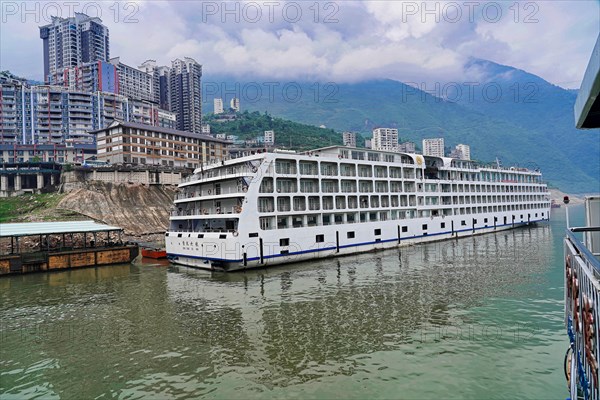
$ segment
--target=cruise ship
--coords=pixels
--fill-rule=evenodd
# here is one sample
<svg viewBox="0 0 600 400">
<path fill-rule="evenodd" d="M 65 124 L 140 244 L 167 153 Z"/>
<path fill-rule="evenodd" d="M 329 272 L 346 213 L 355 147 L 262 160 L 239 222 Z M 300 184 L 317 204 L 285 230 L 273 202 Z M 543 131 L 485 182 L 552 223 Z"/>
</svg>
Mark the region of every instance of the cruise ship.
<svg viewBox="0 0 600 400">
<path fill-rule="evenodd" d="M 234 159 L 197 169 L 179 185 L 165 239 L 168 258 L 175 263 L 194 267 L 232 271 L 349 254 L 486 233 L 547 221 L 550 215 L 550 201 L 547 187 L 539 171 L 513 167 L 481 166 L 473 161 L 336 146 L 306 152 L 278 151 L 264 152 Z"/>
</svg>

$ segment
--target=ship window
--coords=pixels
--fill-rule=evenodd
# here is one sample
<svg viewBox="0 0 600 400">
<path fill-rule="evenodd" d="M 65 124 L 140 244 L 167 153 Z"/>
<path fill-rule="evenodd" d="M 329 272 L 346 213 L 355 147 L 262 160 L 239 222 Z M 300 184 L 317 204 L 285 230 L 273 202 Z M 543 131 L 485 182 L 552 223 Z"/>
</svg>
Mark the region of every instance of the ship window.
<svg viewBox="0 0 600 400">
<path fill-rule="evenodd" d="M 445 227 L 445 222 L 442 222 L 440 225 L 441 229 L 444 229 Z"/>
<path fill-rule="evenodd" d="M 375 235 L 381 235 L 381 229 L 375 229 L 374 232 Z"/>
<path fill-rule="evenodd" d="M 477 219 L 473 219 L 473 225 L 477 224 Z"/>
<path fill-rule="evenodd" d="M 249 237 L 258 237 L 258 233 L 256 232 L 254 233 L 249 233 Z"/>
<path fill-rule="evenodd" d="M 423 224 L 422 226 L 422 230 L 427 230 L 428 228 L 427 224 Z"/>
<path fill-rule="evenodd" d="M 277 217 L 277 225 L 278 229 L 283 229 L 287 228 L 287 217 Z"/>
<path fill-rule="evenodd" d="M 402 232 L 408 232 L 408 227 L 407 226 L 403 226 L 402 228 Z"/>
<path fill-rule="evenodd" d="M 219 239 L 226 239 L 227 235 L 225 234 L 223 234 L 219 236 Z"/>
<path fill-rule="evenodd" d="M 461 221 L 461 226 L 466 226 L 466 221 L 464 220 Z"/>
<path fill-rule="evenodd" d="M 484 223 L 488 223 L 488 218 L 484 218 Z"/>
<path fill-rule="evenodd" d="M 180 238 L 182 237 L 182 234 L 178 234 L 177 237 Z"/>
<path fill-rule="evenodd" d="M 323 243 L 324 241 L 324 235 L 322 234 L 318 235 L 316 235 L 316 242 L 319 243 Z"/>
<path fill-rule="evenodd" d="M 282 250 L 281 249 L 280 254 L 289 254 L 289 250 Z"/>
<path fill-rule="evenodd" d="M 166 231 L 165 236 L 168 237 L 169 235 L 168 231 L 167 233 Z"/>
<path fill-rule="evenodd" d="M 293 217 L 292 220 L 292 225 L 294 228 L 298 228 L 303 226 L 303 217 Z"/>
<path fill-rule="evenodd" d="M 541 214 L 543 218 L 544 214 L 544 213 Z"/>
<path fill-rule="evenodd" d="M 283 238 L 281 239 L 280 240 L 280 246 L 289 246 L 289 238 Z"/>
<path fill-rule="evenodd" d="M 198 234 L 198 239 L 200 239 L 204 238 L 204 235 L 202 234 Z"/>
<path fill-rule="evenodd" d="M 355 238 L 355 232 L 347 232 L 347 238 L 350 239 Z"/>
</svg>

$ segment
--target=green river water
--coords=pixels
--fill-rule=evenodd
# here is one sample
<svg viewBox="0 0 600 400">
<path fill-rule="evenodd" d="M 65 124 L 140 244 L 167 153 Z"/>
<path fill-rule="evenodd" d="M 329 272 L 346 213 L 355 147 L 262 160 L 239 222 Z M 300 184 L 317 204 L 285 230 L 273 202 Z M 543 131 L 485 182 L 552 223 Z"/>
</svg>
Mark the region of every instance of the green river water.
<svg viewBox="0 0 600 400">
<path fill-rule="evenodd" d="M 565 209 L 553 210 L 551 224 L 474 237 L 342 258 L 315 261 L 236 274 L 213 273 L 160 263 L 149 263 L 0 278 L 0 399 L 45 398 L 77 399 L 200 398 L 242 399 L 287 398 L 412 399 L 565 399 L 567 395 L 562 365 L 568 342 L 563 323 L 562 237 L 565 225 Z M 582 223 L 582 207 L 571 208 L 572 223 Z"/>
</svg>

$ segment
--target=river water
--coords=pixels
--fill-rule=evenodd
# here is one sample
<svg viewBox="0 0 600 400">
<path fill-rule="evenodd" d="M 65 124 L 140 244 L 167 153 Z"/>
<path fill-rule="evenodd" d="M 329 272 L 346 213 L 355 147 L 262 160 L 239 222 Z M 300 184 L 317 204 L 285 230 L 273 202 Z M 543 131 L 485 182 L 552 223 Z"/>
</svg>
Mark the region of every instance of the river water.
<svg viewBox="0 0 600 400">
<path fill-rule="evenodd" d="M 125 399 L 150 398 L 310 398 L 479 399 L 483 398 L 564 399 L 567 395 L 562 365 L 568 343 L 563 323 L 562 239 L 565 223 L 564 209 L 553 210 L 551 224 L 480 236 L 356 256 L 310 262 L 243 273 L 213 273 L 160 263 L 149 263 L 0 278 L 0 398 Z M 571 220 L 581 223 L 582 207 L 571 209 Z"/>
</svg>

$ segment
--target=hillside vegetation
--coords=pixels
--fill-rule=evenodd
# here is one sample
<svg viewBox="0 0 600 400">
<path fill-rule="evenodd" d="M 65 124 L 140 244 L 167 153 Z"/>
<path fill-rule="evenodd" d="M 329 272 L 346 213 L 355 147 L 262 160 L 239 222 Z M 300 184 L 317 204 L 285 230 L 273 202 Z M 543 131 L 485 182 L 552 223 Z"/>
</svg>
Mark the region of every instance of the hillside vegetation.
<svg viewBox="0 0 600 400">
<path fill-rule="evenodd" d="M 299 150 L 306 150 L 333 145 L 342 145 L 342 135 L 332 129 L 326 129 L 281 118 L 273 117 L 266 113 L 261 114 L 257 111 L 251 112 L 245 111 L 238 114 L 235 120 L 221 122 L 217 122 L 216 117 L 211 114 L 207 115 L 204 119 L 204 123 L 209 123 L 211 127 L 211 133 L 216 134 L 223 133 L 229 135 L 234 135 L 244 140 L 263 136 L 265 130 L 273 130 L 275 133 L 275 146 L 282 148 L 291 148 Z"/>
</svg>

